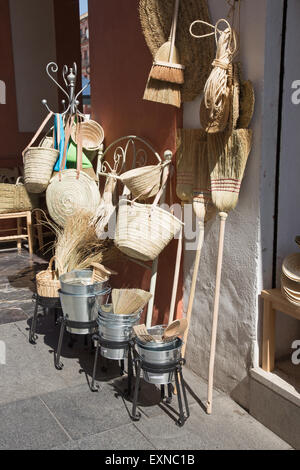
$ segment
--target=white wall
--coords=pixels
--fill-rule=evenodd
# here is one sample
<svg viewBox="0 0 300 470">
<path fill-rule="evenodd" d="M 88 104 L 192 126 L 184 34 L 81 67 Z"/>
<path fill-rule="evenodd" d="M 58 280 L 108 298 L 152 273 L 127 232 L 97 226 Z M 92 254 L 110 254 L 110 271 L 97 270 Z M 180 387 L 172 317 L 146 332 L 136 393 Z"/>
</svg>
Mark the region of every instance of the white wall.
<svg viewBox="0 0 300 470">
<path fill-rule="evenodd" d="M 50 107 L 56 111 L 58 100 L 56 87 L 50 80 L 46 74 L 45 69 L 46 65 L 52 61 L 56 62 L 56 49 L 53 0 L 10 0 L 10 10 L 15 73 L 17 101 L 19 128 L 20 132 L 31 132 L 36 130 L 45 116 L 45 109 L 41 102 L 42 99 L 46 98 Z"/>
<path fill-rule="evenodd" d="M 241 42 L 240 55 L 245 79 L 250 79 L 254 84 L 256 95 L 255 114 L 251 126 L 254 132 L 253 148 L 248 162 L 237 208 L 229 214 L 226 229 L 217 347 L 215 369 L 215 386 L 231 393 L 241 403 L 246 406 L 248 402 L 247 371 L 252 365 L 258 363 L 257 340 L 258 298 L 261 287 L 260 203 L 260 171 L 262 144 L 262 109 L 264 85 L 264 65 L 266 10 L 267 0 L 246 0 L 242 3 L 241 26 Z M 200 267 L 200 271 L 187 350 L 188 365 L 201 376 L 207 379 L 211 325 L 217 256 L 219 222 L 218 218 L 207 229 Z M 184 104 L 184 127 L 200 128 L 199 115 L 200 97 L 193 102 Z M 186 312 L 191 280 L 194 257 L 194 252 L 185 251 L 185 261 L 184 308 Z M 210 0 L 209 4 L 213 22 L 226 16 L 228 10 L 227 3 L 219 0 Z"/>
<path fill-rule="evenodd" d="M 300 2 L 296 0 L 288 0 L 284 69 L 282 123 L 281 146 L 281 153 L 279 173 L 279 194 L 278 217 L 277 260 L 277 287 L 280 287 L 280 278 L 282 261 L 290 253 L 300 252 L 294 241 L 295 236 L 300 234 L 300 219 L 299 215 L 300 189 L 299 179 L 300 175 L 300 134 L 299 130 L 300 116 L 300 103 L 296 104 L 292 103 L 292 95 L 295 91 L 292 87 L 293 82 L 300 79 L 300 57 L 299 53 L 300 31 L 299 25 L 300 11 Z M 299 322 L 279 313 L 277 313 L 277 345 L 276 352 L 278 358 L 291 353 L 291 343 L 300 338 L 300 327 Z M 299 100 L 299 83 L 297 94 Z"/>
</svg>

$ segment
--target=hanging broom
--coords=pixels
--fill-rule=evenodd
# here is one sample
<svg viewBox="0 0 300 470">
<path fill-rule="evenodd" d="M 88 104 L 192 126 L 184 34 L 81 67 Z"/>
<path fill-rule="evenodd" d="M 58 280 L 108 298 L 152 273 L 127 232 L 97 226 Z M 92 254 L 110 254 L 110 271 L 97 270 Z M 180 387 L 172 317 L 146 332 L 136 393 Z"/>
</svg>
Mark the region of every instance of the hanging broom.
<svg viewBox="0 0 300 470">
<path fill-rule="evenodd" d="M 168 41 L 161 46 L 156 54 L 152 68 L 150 72 L 151 78 L 172 83 L 180 84 L 180 85 L 184 83 L 184 66 L 179 63 L 179 55 L 175 45 L 177 26 L 178 15 L 179 7 L 179 0 L 175 0 L 174 12 L 173 17 L 172 25 L 170 35 Z"/>
<path fill-rule="evenodd" d="M 229 211 L 235 208 L 237 204 L 241 185 L 248 157 L 250 153 L 252 140 L 252 131 L 248 129 L 238 129 L 233 131 L 232 136 L 226 133 L 212 134 L 208 134 L 208 159 L 211 181 L 212 200 L 219 212 L 220 220 L 220 227 L 218 257 L 216 279 L 211 341 L 208 383 L 207 414 L 211 414 L 212 408 L 213 379 L 218 319 L 220 294 L 220 290 L 223 256 L 225 225 Z"/>
<path fill-rule="evenodd" d="M 204 239 L 205 224 L 215 216 L 216 210 L 212 202 L 208 161 L 207 142 L 201 130 L 199 130 L 199 135 L 196 159 L 195 173 L 194 186 L 193 209 L 197 217 L 199 226 L 199 235 L 192 280 L 191 288 L 188 305 L 187 315 L 188 327 L 184 333 L 182 355 L 184 358 L 191 317 L 193 306 L 198 275 L 201 255 Z"/>
<path fill-rule="evenodd" d="M 178 54 L 175 48 L 175 42 L 177 22 L 179 2 L 179 0 L 176 0 L 173 19 L 170 36 L 170 40 L 163 44 L 156 54 L 154 62 L 149 75 L 143 99 L 150 101 L 173 105 L 174 106 L 180 108 L 181 104 L 181 94 L 180 83 L 183 83 L 183 66 L 175 62 L 178 61 Z M 167 76 L 169 80 L 164 80 Z M 177 7 L 177 13 L 176 10 L 176 3 Z"/>
<path fill-rule="evenodd" d="M 197 173 L 198 163 L 201 159 L 204 144 L 205 150 L 207 149 L 206 140 L 206 133 L 201 129 L 179 129 L 177 135 L 177 148 L 176 157 L 177 171 L 176 192 L 179 199 L 181 199 L 181 203 L 183 208 L 185 203 L 189 203 L 193 201 L 193 195 L 195 175 Z M 176 298 L 178 287 L 179 273 L 181 261 L 183 244 L 183 231 L 182 231 L 178 240 L 177 254 L 176 258 L 175 271 L 172 294 L 170 307 L 169 322 L 170 324 L 174 318 Z M 199 183 L 198 179 L 196 184 L 198 188 Z M 210 184 L 209 176 L 208 174 L 208 181 Z"/>
</svg>

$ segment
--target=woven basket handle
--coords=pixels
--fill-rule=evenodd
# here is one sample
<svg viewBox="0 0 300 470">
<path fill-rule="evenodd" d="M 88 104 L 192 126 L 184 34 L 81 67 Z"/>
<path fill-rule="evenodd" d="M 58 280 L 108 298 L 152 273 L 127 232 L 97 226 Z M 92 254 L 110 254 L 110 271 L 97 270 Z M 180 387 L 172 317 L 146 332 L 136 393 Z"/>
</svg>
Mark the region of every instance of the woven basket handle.
<svg viewBox="0 0 300 470">
<path fill-rule="evenodd" d="M 65 131 L 65 143 L 64 148 L 63 159 L 62 159 L 59 171 L 59 181 L 61 181 L 62 171 L 65 167 L 66 163 L 67 153 L 68 146 L 71 135 L 71 132 L 74 121 L 74 116 L 73 116 L 69 118 L 66 124 Z"/>
<path fill-rule="evenodd" d="M 76 130 L 77 138 L 77 179 L 78 179 L 82 170 L 82 132 L 80 124 L 80 122 L 83 122 L 83 119 L 80 119 L 79 115 L 77 113 L 77 128 Z"/>
<path fill-rule="evenodd" d="M 164 170 L 163 175 L 161 186 L 159 192 L 158 192 L 152 205 L 152 210 L 157 206 L 162 195 L 166 184 L 169 177 L 170 171 L 170 167 L 171 161 L 168 161 L 164 163 L 167 168 Z"/>
<path fill-rule="evenodd" d="M 32 139 L 27 147 L 23 150 L 22 155 L 24 160 L 24 158 L 25 152 L 28 150 L 39 136 L 46 125 L 52 116 L 53 114 L 53 112 L 50 112 L 41 125 Z"/>
<path fill-rule="evenodd" d="M 59 267 L 58 265 L 54 271 L 53 267 L 54 260 L 56 264 L 57 265 L 59 264 L 57 259 L 56 256 L 54 256 L 50 259 L 49 264 L 47 270 L 52 275 L 53 279 L 53 280 L 58 277 L 56 275 L 56 270 L 60 268 Z"/>
</svg>

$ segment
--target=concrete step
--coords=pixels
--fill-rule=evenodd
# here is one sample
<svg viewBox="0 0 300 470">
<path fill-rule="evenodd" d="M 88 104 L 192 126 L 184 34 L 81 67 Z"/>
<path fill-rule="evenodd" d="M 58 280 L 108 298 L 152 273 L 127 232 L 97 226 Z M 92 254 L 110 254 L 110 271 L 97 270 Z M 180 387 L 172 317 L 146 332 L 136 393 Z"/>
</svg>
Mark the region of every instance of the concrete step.
<svg viewBox="0 0 300 470">
<path fill-rule="evenodd" d="M 300 391 L 297 386 L 297 382 L 293 383 L 289 383 L 287 377 L 283 375 L 281 370 L 276 370 L 271 373 L 266 372 L 260 368 L 251 369 L 250 390 L 250 414 L 268 428 L 288 443 L 294 448 L 300 450 Z"/>
</svg>

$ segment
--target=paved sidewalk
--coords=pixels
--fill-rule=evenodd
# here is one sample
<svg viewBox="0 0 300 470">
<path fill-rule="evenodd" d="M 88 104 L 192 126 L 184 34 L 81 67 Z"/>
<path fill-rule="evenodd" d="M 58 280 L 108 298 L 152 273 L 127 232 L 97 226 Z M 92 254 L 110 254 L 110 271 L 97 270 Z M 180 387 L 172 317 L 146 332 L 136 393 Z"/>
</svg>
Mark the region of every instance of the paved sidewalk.
<svg viewBox="0 0 300 470">
<path fill-rule="evenodd" d="M 160 404 L 160 390 L 142 381 L 139 405 L 142 416 L 139 422 L 133 423 L 130 418 L 131 403 L 119 395 L 126 386 L 126 377 L 121 377 L 116 362 L 110 362 L 109 372 L 104 374 L 99 363 L 97 378 L 100 388 L 99 393 L 92 393 L 89 388 L 93 365 L 94 353 L 85 345 L 82 337 L 78 337 L 73 348 L 69 348 L 66 334 L 62 352 L 63 370 L 58 372 L 54 366 L 54 353 L 58 340 L 59 328 L 55 326 L 51 315 L 40 317 L 37 325 L 38 343 L 33 346 L 27 341 L 33 307 L 31 298 L 33 293 L 35 272 L 43 268 L 44 260 L 34 257 L 31 267 L 28 262 L 28 253 L 0 253 L 0 340 L 6 344 L 6 365 L 0 365 L 0 449 L 96 449 L 115 450 L 156 449 L 163 450 L 232 449 L 290 449 L 290 446 L 254 419 L 227 396 L 215 390 L 213 413 L 210 417 L 205 413 L 203 404 L 206 397 L 206 384 L 185 367 L 184 374 L 187 385 L 191 416 L 182 429 L 175 424 L 178 417 L 176 396 L 171 405 Z"/>
<path fill-rule="evenodd" d="M 80 337 L 73 348 L 69 349 L 66 340 L 63 349 L 64 370 L 58 372 L 53 366 L 53 350 L 56 346 L 58 338 L 58 328 L 54 326 L 53 318 L 40 317 L 37 330 L 39 335 L 38 343 L 34 346 L 28 343 L 28 329 L 30 320 L 7 324 L 0 326 L 0 340 L 5 342 L 7 350 L 7 364 L 0 366 L 0 449 L 103 449 L 107 450 L 162 449 L 287 449 L 291 447 L 258 422 L 225 395 L 215 391 L 213 415 L 207 416 L 203 408 L 206 392 L 206 384 L 188 370 L 183 370 L 188 385 L 191 416 L 182 429 L 175 424 L 177 413 L 176 396 L 170 406 L 159 404 L 160 394 L 159 390 L 143 381 L 139 407 L 142 412 L 142 417 L 139 423 L 132 423 L 129 414 L 131 403 L 125 400 L 117 393 L 125 387 L 126 377 L 121 378 L 116 364 L 112 363 L 107 377 L 102 374 L 100 361 L 97 378 L 100 388 L 99 393 L 91 393 L 87 382 L 90 378 L 93 362 L 93 355 Z"/>
</svg>

